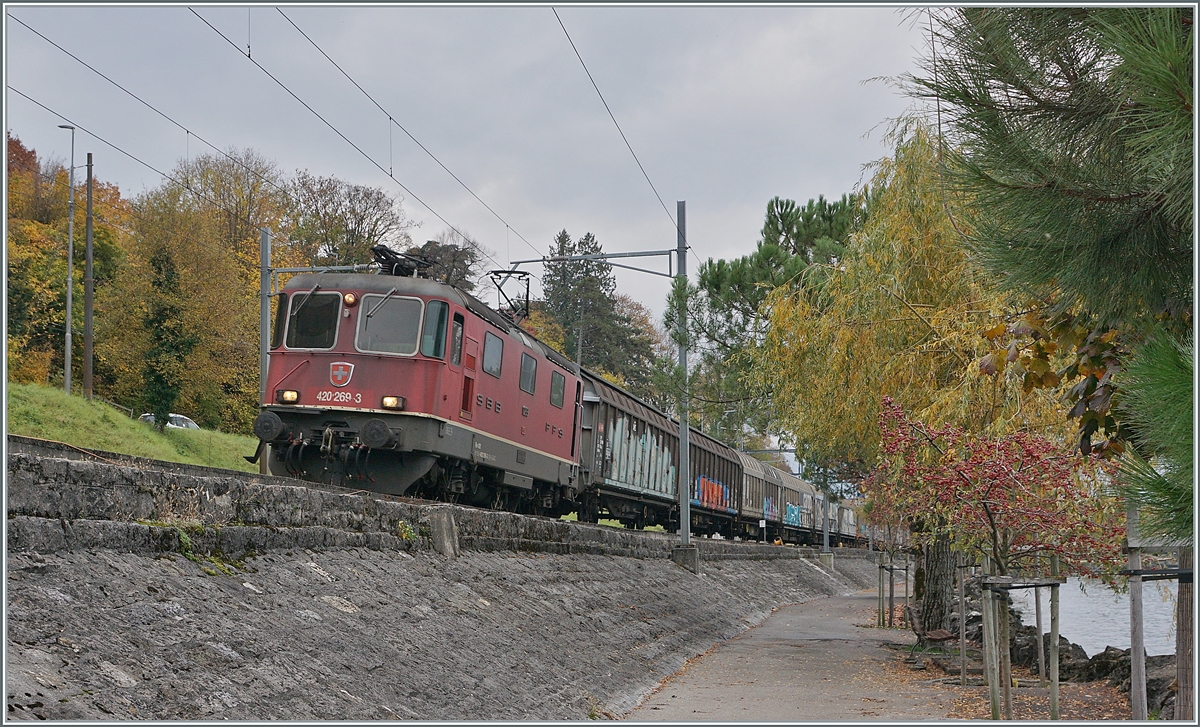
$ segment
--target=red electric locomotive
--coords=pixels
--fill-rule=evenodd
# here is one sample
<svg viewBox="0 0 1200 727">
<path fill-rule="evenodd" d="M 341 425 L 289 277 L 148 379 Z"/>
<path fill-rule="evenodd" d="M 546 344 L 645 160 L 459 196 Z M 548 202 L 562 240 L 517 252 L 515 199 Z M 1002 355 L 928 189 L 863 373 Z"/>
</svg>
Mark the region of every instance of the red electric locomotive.
<svg viewBox="0 0 1200 727">
<path fill-rule="evenodd" d="M 534 513 L 561 514 L 572 511 L 577 485 L 581 385 L 571 363 L 474 298 L 453 287 L 415 276 L 323 273 L 295 276 L 278 295 L 265 402 L 253 428 L 268 449 L 270 471 L 314 481 Z"/>
<path fill-rule="evenodd" d="M 631 528 L 658 525 L 678 530 L 679 439 L 677 422 L 614 385 L 582 369 L 525 333 L 509 319 L 459 289 L 417 276 L 419 261 L 376 248 L 383 274 L 309 274 L 293 277 L 278 295 L 265 400 L 254 426 L 260 448 L 274 474 L 389 493 L 551 516 L 577 512 L 580 521 L 616 520 Z M 813 519 L 792 521 L 804 501 L 793 503 L 788 494 L 812 487 L 766 465 L 755 464 L 717 440 L 692 429 L 689 448 L 690 528 L 697 534 L 761 538 L 760 519 L 790 542 L 813 542 L 819 529 Z"/>
</svg>

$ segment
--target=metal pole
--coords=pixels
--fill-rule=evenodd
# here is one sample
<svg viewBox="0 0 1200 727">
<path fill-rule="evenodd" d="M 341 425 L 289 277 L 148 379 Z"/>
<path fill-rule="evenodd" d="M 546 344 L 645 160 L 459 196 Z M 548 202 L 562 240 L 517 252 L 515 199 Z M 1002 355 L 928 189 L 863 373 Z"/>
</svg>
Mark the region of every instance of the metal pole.
<svg viewBox="0 0 1200 727">
<path fill-rule="evenodd" d="M 261 228 L 260 249 L 260 344 L 259 348 L 260 358 L 260 371 L 259 404 L 266 404 L 266 394 L 268 370 L 270 315 L 269 289 L 270 281 L 270 231 L 265 227 Z"/>
<path fill-rule="evenodd" d="M 690 541 L 690 499 L 691 481 L 688 412 L 686 295 L 680 303 L 678 330 L 679 336 L 678 359 L 683 378 L 683 389 L 680 401 L 680 418 L 679 495 L 679 522 L 680 544 L 686 546 Z M 686 225 L 686 214 L 685 201 L 677 201 L 677 276 L 682 285 L 686 286 L 687 282 L 686 264 L 687 260 Z"/>
<path fill-rule="evenodd" d="M 881 628 L 885 626 L 884 615 L 884 552 L 880 551 L 877 558 L 877 567 L 878 571 L 877 584 L 877 627 Z"/>
<path fill-rule="evenodd" d="M 827 491 L 823 493 L 823 543 L 822 552 L 826 553 L 830 552 L 829 541 L 829 532 L 828 528 L 829 522 L 829 494 Z"/>
<path fill-rule="evenodd" d="M 85 399 L 91 401 L 93 393 L 93 204 L 93 170 L 92 153 L 88 152 L 87 157 L 86 226 L 85 237 L 86 242 L 85 265 L 85 329 L 83 386 Z"/>
<path fill-rule="evenodd" d="M 889 591 L 887 609 L 887 624 L 889 628 L 895 625 L 894 611 L 895 601 L 895 562 L 894 553 L 889 554 Z"/>
<path fill-rule="evenodd" d="M 74 139 L 75 127 L 61 124 L 59 128 L 65 128 L 71 130 L 71 151 L 69 177 L 68 248 L 68 266 L 66 297 L 65 335 L 64 378 L 65 393 L 71 394 L 72 372 L 72 334 L 73 300 L 73 231 L 74 209 Z"/>
<path fill-rule="evenodd" d="M 260 342 L 259 350 L 260 356 L 260 373 L 259 404 L 267 404 L 267 386 L 269 355 L 270 313 L 271 250 L 269 229 L 264 227 L 261 231 L 260 246 Z M 264 450 L 259 460 L 260 474 L 270 474 L 269 464 L 270 452 L 269 448 Z"/>
</svg>

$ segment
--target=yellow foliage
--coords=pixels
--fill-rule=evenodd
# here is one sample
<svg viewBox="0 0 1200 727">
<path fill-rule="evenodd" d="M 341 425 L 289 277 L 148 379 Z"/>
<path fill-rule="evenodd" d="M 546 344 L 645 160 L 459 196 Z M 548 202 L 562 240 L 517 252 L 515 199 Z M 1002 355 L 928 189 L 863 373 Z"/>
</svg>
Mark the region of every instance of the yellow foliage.
<svg viewBox="0 0 1200 727">
<path fill-rule="evenodd" d="M 48 350 L 28 350 L 18 341 L 11 338 L 8 342 L 7 361 L 7 370 L 8 380 L 15 383 L 44 384 L 48 383 L 52 352 Z"/>
<path fill-rule="evenodd" d="M 1005 302 L 988 290 L 977 268 L 971 263 L 946 207 L 952 200 L 938 179 L 936 141 L 927 129 L 914 125 L 898 127 L 890 137 L 896 144 L 895 156 L 879 161 L 871 184 L 873 203 L 867 223 L 850 241 L 845 259 L 831 266 L 810 266 L 798 287 L 776 289 L 764 304 L 770 319 L 769 334 L 757 355 L 761 376 L 775 383 L 775 406 L 784 426 L 819 459 L 875 462 L 879 440 L 878 418 L 882 396 L 889 395 L 916 417 L 934 426 L 951 422 L 972 431 L 994 434 L 1019 429 L 1063 428 L 1046 394 L 1022 395 L 1019 376 L 980 376 L 978 360 L 990 350 L 986 336 L 1005 315 Z"/>
<path fill-rule="evenodd" d="M 521 321 L 520 327 L 531 334 L 540 341 L 563 354 L 565 336 L 561 326 L 548 314 L 542 305 L 532 305 L 530 315 Z"/>
</svg>

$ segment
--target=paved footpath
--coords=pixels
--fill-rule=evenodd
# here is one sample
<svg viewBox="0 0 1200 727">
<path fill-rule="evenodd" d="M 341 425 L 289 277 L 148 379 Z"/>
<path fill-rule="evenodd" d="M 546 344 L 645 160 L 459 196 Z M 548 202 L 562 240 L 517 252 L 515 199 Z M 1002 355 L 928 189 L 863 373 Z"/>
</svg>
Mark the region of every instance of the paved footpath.
<svg viewBox="0 0 1200 727">
<path fill-rule="evenodd" d="M 951 711 L 954 692 L 935 686 L 916 684 L 897 661 L 898 652 L 886 644 L 913 644 L 912 633 L 856 626 L 871 620 L 876 598 L 873 590 L 850 596 L 823 598 L 779 609 L 760 625 L 718 646 L 663 682 L 659 689 L 625 718 L 634 721 L 897 721 L 942 720 Z"/>
</svg>

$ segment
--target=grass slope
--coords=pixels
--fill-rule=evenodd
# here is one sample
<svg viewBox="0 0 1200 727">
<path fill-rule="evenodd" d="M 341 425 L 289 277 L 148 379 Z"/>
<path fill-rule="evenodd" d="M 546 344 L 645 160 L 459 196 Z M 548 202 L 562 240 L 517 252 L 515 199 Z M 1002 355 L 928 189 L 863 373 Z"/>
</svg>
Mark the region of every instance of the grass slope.
<svg viewBox="0 0 1200 727">
<path fill-rule="evenodd" d="M 63 390 L 37 385 L 10 383 L 7 387 L 7 433 L 53 440 L 80 447 L 169 461 L 255 472 L 258 466 L 249 464 L 241 457 L 253 454 L 258 443 L 255 438 L 207 430 L 168 430 L 161 434 L 150 426 L 129 418 L 122 412 L 100 401 L 88 402 L 79 396 L 68 396 Z"/>
</svg>

